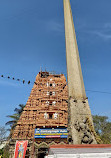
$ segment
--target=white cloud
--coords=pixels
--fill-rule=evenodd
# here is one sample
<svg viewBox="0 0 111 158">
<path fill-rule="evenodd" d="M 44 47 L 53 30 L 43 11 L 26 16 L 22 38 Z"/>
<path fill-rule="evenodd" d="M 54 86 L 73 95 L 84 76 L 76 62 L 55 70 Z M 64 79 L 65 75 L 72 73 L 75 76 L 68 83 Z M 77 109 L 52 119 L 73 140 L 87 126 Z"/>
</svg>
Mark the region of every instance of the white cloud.
<svg viewBox="0 0 111 158">
<path fill-rule="evenodd" d="M 105 23 L 104 26 L 104 28 L 109 29 L 111 29 L 111 23 Z"/>
<path fill-rule="evenodd" d="M 104 33 L 101 31 L 102 32 L 98 31 L 93 31 L 90 33 L 97 35 L 99 37 L 103 38 L 105 40 L 110 40 L 111 38 L 111 34 Z"/>
<path fill-rule="evenodd" d="M 7 86 L 19 87 L 21 85 L 16 84 L 18 83 L 13 83 L 10 81 L 3 80 L 5 81 L 1 80 L 0 81 L 0 85 Z"/>
<path fill-rule="evenodd" d="M 84 23 L 82 24 L 83 23 L 79 24 L 81 26 L 79 30 L 81 32 L 93 35 L 94 36 L 96 36 L 104 40 L 111 40 L 111 23 L 98 24 L 95 26 L 94 24 L 94 26 L 91 24 Z"/>
<path fill-rule="evenodd" d="M 52 20 L 51 20 L 49 21 L 48 21 L 46 25 L 48 30 L 61 33 L 64 32 L 64 25 L 56 21 Z"/>
</svg>

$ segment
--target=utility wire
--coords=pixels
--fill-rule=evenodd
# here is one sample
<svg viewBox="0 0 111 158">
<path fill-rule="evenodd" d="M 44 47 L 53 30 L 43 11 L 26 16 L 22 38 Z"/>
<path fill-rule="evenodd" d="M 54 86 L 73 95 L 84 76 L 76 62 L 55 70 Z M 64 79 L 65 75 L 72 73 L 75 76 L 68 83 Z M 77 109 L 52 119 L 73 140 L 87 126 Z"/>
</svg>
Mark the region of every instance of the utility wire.
<svg viewBox="0 0 111 158">
<path fill-rule="evenodd" d="M 107 94 L 111 94 L 111 92 L 101 91 L 89 90 L 85 90 L 87 91 L 95 93 L 102 93 Z"/>
<path fill-rule="evenodd" d="M 0 75 L 1 78 L 4 78 L 9 79 L 15 81 L 22 82 L 24 85 L 25 83 L 29 85 L 30 84 L 36 84 L 37 86 L 37 83 L 36 82 L 32 82 L 29 80 L 27 81 L 23 79 L 12 77 L 9 76 L 5 77 L 4 75 Z"/>
<path fill-rule="evenodd" d="M 4 78 L 9 79 L 15 81 L 22 82 L 24 84 L 28 84 L 28 85 L 32 84 L 36 84 L 37 86 L 37 83 L 35 82 L 29 81 L 31 80 L 26 81 L 26 80 L 13 77 L 7 76 L 7 77 L 3 75 L 0 75 L 1 78 Z M 94 90 L 86 90 L 87 92 L 98 93 L 108 94 L 111 95 L 111 92 L 102 91 Z"/>
</svg>

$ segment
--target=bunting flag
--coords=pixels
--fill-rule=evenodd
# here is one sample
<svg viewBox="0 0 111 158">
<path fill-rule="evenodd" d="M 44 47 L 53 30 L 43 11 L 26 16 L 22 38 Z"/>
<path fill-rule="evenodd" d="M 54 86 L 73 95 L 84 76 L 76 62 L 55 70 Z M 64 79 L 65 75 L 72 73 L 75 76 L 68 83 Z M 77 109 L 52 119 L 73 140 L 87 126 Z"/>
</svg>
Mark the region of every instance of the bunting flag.
<svg viewBox="0 0 111 158">
<path fill-rule="evenodd" d="M 14 158 L 25 158 L 26 151 L 27 149 L 28 141 L 16 141 L 15 149 Z"/>
<path fill-rule="evenodd" d="M 15 77 L 6 76 L 2 75 L 0 75 L 1 78 L 7 78 L 5 79 L 15 80 L 23 83 L 24 85 L 25 83 L 29 85 L 29 84 L 33 84 L 33 83 L 37 85 L 36 82 L 32 82 L 29 80 L 30 81 L 23 80 L 25 79 L 22 80 L 18 78 L 17 80 Z"/>
</svg>

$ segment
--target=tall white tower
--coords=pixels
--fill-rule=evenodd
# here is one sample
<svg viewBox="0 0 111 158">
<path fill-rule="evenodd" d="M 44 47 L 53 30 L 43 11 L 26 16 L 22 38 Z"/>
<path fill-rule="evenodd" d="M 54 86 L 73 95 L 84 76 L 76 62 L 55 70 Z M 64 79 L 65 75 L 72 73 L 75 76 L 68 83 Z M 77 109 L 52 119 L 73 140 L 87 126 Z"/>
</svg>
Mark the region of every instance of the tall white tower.
<svg viewBox="0 0 111 158">
<path fill-rule="evenodd" d="M 94 131 L 93 123 L 91 113 L 86 95 L 81 68 L 80 60 L 79 55 L 78 48 L 77 44 L 75 31 L 72 14 L 70 2 L 70 0 L 63 0 L 64 4 L 64 11 L 65 29 L 66 49 L 67 68 L 68 84 L 69 104 L 69 142 L 73 143 L 74 144 L 96 144 L 96 138 L 95 140 L 96 134 Z"/>
</svg>

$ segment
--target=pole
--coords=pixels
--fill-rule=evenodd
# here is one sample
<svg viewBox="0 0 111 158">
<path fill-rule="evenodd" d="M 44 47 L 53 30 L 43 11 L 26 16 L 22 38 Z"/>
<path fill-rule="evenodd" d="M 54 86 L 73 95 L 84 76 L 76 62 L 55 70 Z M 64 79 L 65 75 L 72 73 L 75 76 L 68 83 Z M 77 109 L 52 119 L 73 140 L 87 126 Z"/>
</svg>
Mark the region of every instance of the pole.
<svg viewBox="0 0 111 158">
<path fill-rule="evenodd" d="M 32 145 L 32 149 L 31 158 L 34 158 L 34 146 L 35 138 L 33 136 L 32 142 L 33 140 Z M 35 135 L 35 131 L 34 129 L 34 133 Z"/>
</svg>

